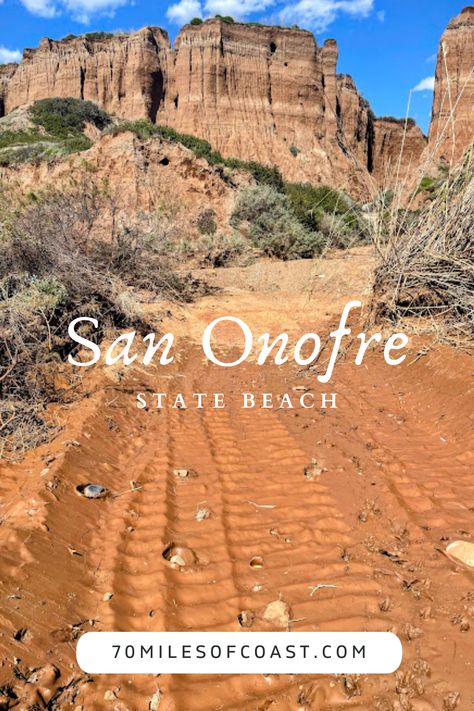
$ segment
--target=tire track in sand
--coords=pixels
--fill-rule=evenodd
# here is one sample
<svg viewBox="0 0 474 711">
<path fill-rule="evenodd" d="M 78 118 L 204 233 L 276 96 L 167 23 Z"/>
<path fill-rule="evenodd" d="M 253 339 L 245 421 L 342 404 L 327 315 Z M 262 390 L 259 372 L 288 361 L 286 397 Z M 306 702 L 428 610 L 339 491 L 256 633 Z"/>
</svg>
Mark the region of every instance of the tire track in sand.
<svg viewBox="0 0 474 711">
<path fill-rule="evenodd" d="M 246 412 L 231 403 L 225 411 L 206 410 L 200 415 L 218 472 L 224 506 L 220 513 L 227 535 L 238 595 L 229 611 L 229 599 L 220 601 L 211 610 L 214 620 L 200 629 L 219 629 L 240 630 L 236 615 L 242 610 L 251 609 L 260 616 L 266 604 L 281 597 L 289 603 L 293 612 L 292 629 L 360 629 L 367 626 L 367 607 L 376 610 L 380 586 L 371 579 L 371 570 L 366 566 L 355 566 L 349 583 L 345 563 L 341 557 L 342 551 L 353 543 L 350 531 L 326 486 L 320 482 L 308 482 L 303 475 L 308 456 L 275 413 L 258 411 Z M 291 699 L 294 705 L 298 694 L 295 688 L 302 680 L 298 677 L 252 676 L 202 677 L 189 675 L 172 679 L 171 694 L 179 709 L 189 711 L 235 708 L 238 699 L 238 708 L 255 708 L 269 698 Z M 308 557 L 317 569 L 315 584 L 324 580 L 336 583 L 339 591 L 325 590 L 317 602 L 311 597 L 308 584 Z M 331 689 L 321 680 L 317 692 L 321 700 L 342 702 L 345 698 L 340 689 Z M 368 627 L 373 629 L 386 629 L 386 621 L 375 615 Z M 353 617 L 345 617 L 339 613 L 339 598 L 345 601 L 345 609 L 354 609 Z M 180 599 L 184 605 L 195 605 L 200 591 Z M 254 556 L 262 556 L 264 563 L 262 568 L 252 568 L 249 564 Z M 230 613 L 225 626 L 220 623 L 222 608 Z M 271 629 L 258 620 L 253 629 Z M 180 613 L 192 618 L 195 613 L 189 609 Z M 205 600 L 205 610 L 209 613 L 209 601 Z"/>
</svg>

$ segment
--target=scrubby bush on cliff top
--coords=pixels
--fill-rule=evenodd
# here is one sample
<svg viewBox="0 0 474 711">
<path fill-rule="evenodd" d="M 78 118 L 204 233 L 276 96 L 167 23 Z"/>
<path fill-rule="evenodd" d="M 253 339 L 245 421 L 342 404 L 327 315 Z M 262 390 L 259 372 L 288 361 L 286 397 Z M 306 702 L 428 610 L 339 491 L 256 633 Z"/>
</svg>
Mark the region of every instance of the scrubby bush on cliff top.
<svg viewBox="0 0 474 711">
<path fill-rule="evenodd" d="M 30 130 L 13 131 L 15 130 L 0 131 L 0 164 L 8 165 L 12 163 L 29 162 L 55 157 L 85 150 L 91 147 L 92 143 L 83 133 L 86 124 L 90 124 L 101 130 L 111 123 L 110 117 L 93 103 L 72 98 L 54 98 L 37 101 L 31 106 L 28 113 L 33 126 Z"/>
<path fill-rule="evenodd" d="M 474 159 L 472 147 L 460 165 L 438 188 L 432 201 L 425 204 L 408 231 L 398 220 L 392 221 L 390 237 L 381 258 L 375 277 L 373 308 L 376 317 L 387 317 L 393 320 L 408 316 L 425 317 L 436 320 L 439 327 L 444 323 L 448 335 L 472 344 L 474 333 Z"/>
<path fill-rule="evenodd" d="M 44 129 L 50 135 L 62 138 L 82 132 L 88 123 L 102 130 L 112 122 L 108 114 L 92 102 L 69 97 L 70 98 L 50 98 L 37 101 L 31 107 L 29 112 L 33 122 Z"/>
</svg>

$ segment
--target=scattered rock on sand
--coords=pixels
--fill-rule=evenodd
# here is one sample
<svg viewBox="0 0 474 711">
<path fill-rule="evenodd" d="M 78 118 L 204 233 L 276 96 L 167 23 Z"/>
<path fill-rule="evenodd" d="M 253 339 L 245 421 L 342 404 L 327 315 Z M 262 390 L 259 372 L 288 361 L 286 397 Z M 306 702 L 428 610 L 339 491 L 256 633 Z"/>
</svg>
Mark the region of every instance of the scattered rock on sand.
<svg viewBox="0 0 474 711">
<path fill-rule="evenodd" d="M 342 677 L 342 681 L 344 690 L 347 697 L 351 698 L 363 695 L 360 685 L 360 677 L 357 675 L 348 675 Z"/>
<path fill-rule="evenodd" d="M 162 554 L 164 559 L 168 561 L 172 567 L 182 568 L 188 566 L 193 566 L 197 561 L 197 557 L 193 550 L 188 547 L 170 543 L 164 550 Z"/>
<path fill-rule="evenodd" d="M 445 696 L 443 700 L 443 707 L 444 711 L 454 711 L 457 709 L 460 699 L 460 692 L 454 691 Z"/>
<path fill-rule="evenodd" d="M 320 466 L 317 460 L 313 459 L 310 465 L 306 466 L 304 470 L 304 475 L 307 480 L 313 480 L 321 476 L 321 474 L 328 470 Z"/>
<path fill-rule="evenodd" d="M 448 545 L 445 552 L 453 559 L 464 564 L 470 568 L 474 568 L 474 543 L 466 541 L 456 540 Z"/>
<path fill-rule="evenodd" d="M 196 512 L 195 517 L 194 517 L 196 521 L 202 521 L 207 519 L 211 517 L 211 512 L 208 508 L 204 507 L 199 507 Z"/>
<path fill-rule="evenodd" d="M 46 664 L 45 666 L 35 670 L 28 678 L 28 683 L 40 685 L 45 686 L 49 686 L 54 684 L 60 676 L 60 670 L 55 666 L 51 664 Z"/>
<path fill-rule="evenodd" d="M 264 563 L 263 557 L 259 556 L 253 556 L 250 561 L 249 566 L 255 569 L 259 569 L 263 567 Z"/>
<path fill-rule="evenodd" d="M 106 498 L 110 493 L 108 489 L 101 485 L 97 484 L 86 484 L 84 485 L 78 485 L 76 488 L 76 492 L 80 495 L 86 498 L 91 499 L 99 499 Z"/>
<path fill-rule="evenodd" d="M 157 689 L 157 690 L 150 699 L 149 704 L 149 711 L 158 711 L 160 705 L 161 699 L 161 693 L 159 689 Z"/>
<path fill-rule="evenodd" d="M 288 628 L 291 616 L 291 611 L 289 605 L 283 600 L 279 599 L 271 602 L 267 605 L 263 613 L 263 619 L 267 622 L 277 627 Z"/>
<path fill-rule="evenodd" d="M 28 640 L 31 636 L 29 632 L 28 628 L 25 627 L 17 629 L 13 634 L 13 638 L 17 641 L 22 642 L 28 641 Z"/>
<path fill-rule="evenodd" d="M 250 628 L 255 620 L 255 613 L 251 610 L 243 610 L 238 616 L 238 620 L 241 627 L 246 628 Z"/>
<path fill-rule="evenodd" d="M 410 641 L 418 638 L 423 635 L 423 630 L 414 626 L 408 623 L 403 627 L 404 636 Z"/>
<path fill-rule="evenodd" d="M 177 468 L 173 470 L 173 472 L 174 476 L 180 479 L 184 479 L 195 478 L 198 476 L 196 472 L 194 470 L 190 469 L 181 468 Z"/>
<path fill-rule="evenodd" d="M 380 601 L 379 606 L 380 611 L 385 612 L 389 611 L 391 609 L 392 605 L 390 597 L 387 597 Z"/>
</svg>

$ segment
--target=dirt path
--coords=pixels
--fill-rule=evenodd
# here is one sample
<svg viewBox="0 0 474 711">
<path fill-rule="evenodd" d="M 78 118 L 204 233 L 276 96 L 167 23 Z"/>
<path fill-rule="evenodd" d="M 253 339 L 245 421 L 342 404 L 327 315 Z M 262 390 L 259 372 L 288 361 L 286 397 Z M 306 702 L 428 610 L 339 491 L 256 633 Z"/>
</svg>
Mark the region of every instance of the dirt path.
<svg viewBox="0 0 474 711">
<path fill-rule="evenodd" d="M 56 441 L 3 472 L 1 498 L 0 645 L 3 661 L 0 671 L 4 708 L 46 708 L 83 709 L 146 710 L 155 691 L 161 690 L 160 710 L 178 711 L 336 709 L 344 708 L 386 711 L 448 711 L 474 708 L 473 657 L 474 575 L 442 554 L 449 540 L 474 540 L 473 368 L 470 359 L 439 346 L 420 358 L 417 342 L 403 367 L 390 370 L 374 352 L 366 367 L 357 368 L 347 359 L 339 364 L 333 387 L 339 398 L 338 410 L 241 410 L 241 391 L 300 394 L 294 387 L 321 393 L 313 372 L 293 365 L 261 368 L 252 361 L 232 370 L 208 366 L 195 342 L 204 325 L 223 312 L 239 315 L 258 332 L 324 330 L 349 298 L 367 298 L 368 260 L 363 250 L 348 260 L 334 260 L 318 265 L 258 265 L 245 273 L 227 269 L 214 275 L 226 289 L 173 316 L 172 329 L 181 336 L 179 361 L 166 369 L 137 367 L 126 372 L 96 373 L 90 383 L 91 395 L 71 411 L 66 429 Z M 290 630 L 394 630 L 404 642 L 404 662 L 398 674 L 384 677 L 206 676 L 116 677 L 86 678 L 74 664 L 75 639 L 86 630 L 240 630 L 238 613 L 250 609 L 256 616 L 252 630 L 270 629 L 260 618 L 266 604 L 281 597 L 291 608 Z M 225 410 L 136 410 L 135 392 L 225 392 L 227 405 Z M 90 502 L 76 496 L 75 486 L 96 480 L 119 495 L 109 500 Z M 184 547 L 188 565 L 176 569 L 162 556 L 170 545 Z M 309 481 L 303 470 L 315 458 L 323 474 Z M 176 467 L 194 471 L 196 476 L 182 479 L 173 474 Z M 226 347 L 234 348 L 236 333 L 229 328 Z M 197 511 L 208 510 L 209 517 L 197 521 Z M 256 556 L 263 560 L 261 568 L 249 565 Z M 132 492 L 130 482 L 138 482 L 140 489 Z"/>
</svg>

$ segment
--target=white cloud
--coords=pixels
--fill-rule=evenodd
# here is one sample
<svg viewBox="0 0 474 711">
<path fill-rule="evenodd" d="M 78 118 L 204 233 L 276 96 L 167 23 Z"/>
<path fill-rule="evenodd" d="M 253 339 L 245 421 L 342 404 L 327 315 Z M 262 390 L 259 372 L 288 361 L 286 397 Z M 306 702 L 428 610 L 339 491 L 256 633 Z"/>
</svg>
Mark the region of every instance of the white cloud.
<svg viewBox="0 0 474 711">
<path fill-rule="evenodd" d="M 435 82 L 435 76 L 429 76 L 420 81 L 413 89 L 412 92 L 432 91 L 434 90 Z"/>
<path fill-rule="evenodd" d="M 354 17 L 367 17 L 374 9 L 374 0 L 298 0 L 294 3 L 290 0 L 179 0 L 167 8 L 167 19 L 177 24 L 182 24 L 187 22 L 195 16 L 204 17 L 211 17 L 217 14 L 229 15 L 239 20 L 243 20 L 260 12 L 271 9 L 271 17 L 267 20 L 290 25 L 295 23 L 319 31 L 324 31 L 339 15 L 344 14 Z M 379 20 L 383 21 L 385 14 L 383 10 L 378 13 Z"/>
<path fill-rule="evenodd" d="M 386 17 L 386 13 L 385 10 L 381 10 L 376 13 L 376 15 L 378 20 L 383 23 L 384 22 Z"/>
<path fill-rule="evenodd" d="M 28 11 L 35 15 L 46 18 L 50 18 L 55 17 L 57 13 L 57 9 L 55 3 L 48 0 L 21 0 L 22 3 Z"/>
<path fill-rule="evenodd" d="M 89 23 L 92 16 L 97 15 L 105 15 L 111 17 L 114 15 L 117 8 L 128 4 L 128 0 L 60 0 L 61 4 L 65 7 L 66 11 L 76 20 L 85 24 Z"/>
<path fill-rule="evenodd" d="M 187 23 L 194 17 L 212 17 L 217 14 L 225 16 L 229 15 L 239 20 L 244 19 L 249 15 L 260 12 L 275 4 L 275 0 L 204 0 L 203 4 L 198 0 L 181 0 L 171 5 L 166 12 L 167 18 L 172 22 L 179 25 Z"/>
<path fill-rule="evenodd" d="M 65 12 L 76 20 L 86 25 L 94 15 L 103 15 L 112 16 L 117 8 L 126 4 L 129 0 L 20 0 L 28 11 L 35 15 L 46 18 L 53 18 Z"/>
<path fill-rule="evenodd" d="M 179 25 L 185 24 L 195 17 L 202 17 L 203 11 L 199 0 L 181 0 L 169 7 L 166 13 L 168 19 L 172 22 Z"/>
<path fill-rule="evenodd" d="M 308 27 L 320 32 L 325 31 L 330 24 L 335 21 L 338 16 L 342 14 L 346 14 L 356 17 L 366 17 L 373 11 L 374 5 L 374 0 L 299 0 L 298 2 L 286 5 L 279 13 L 281 21 L 287 24 L 296 23 L 303 26 Z"/>
<path fill-rule="evenodd" d="M 206 14 L 212 16 L 216 14 L 229 15 L 237 19 L 243 19 L 248 15 L 263 11 L 269 7 L 274 5 L 275 0 L 206 0 L 205 7 Z"/>
<path fill-rule="evenodd" d="M 10 50 L 0 44 L 0 64 L 6 64 L 20 61 L 22 56 L 20 50 Z"/>
</svg>

